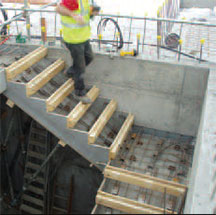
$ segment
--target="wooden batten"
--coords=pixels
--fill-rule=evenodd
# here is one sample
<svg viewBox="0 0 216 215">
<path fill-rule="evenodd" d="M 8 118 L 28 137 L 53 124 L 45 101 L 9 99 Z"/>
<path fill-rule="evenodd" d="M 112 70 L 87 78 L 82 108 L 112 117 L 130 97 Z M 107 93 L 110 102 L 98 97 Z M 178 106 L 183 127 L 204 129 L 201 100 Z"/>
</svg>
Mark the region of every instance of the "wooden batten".
<svg viewBox="0 0 216 215">
<path fill-rule="evenodd" d="M 25 70 L 29 68 L 33 65 L 38 62 L 47 55 L 48 51 L 48 49 L 44 47 L 39 47 L 39 48 L 35 50 L 29 54 L 17 61 L 13 63 L 13 64 L 6 68 L 6 70 L 7 80 L 11 80 L 21 73 L 25 71 Z"/>
<path fill-rule="evenodd" d="M 8 99 L 6 103 L 10 108 L 12 108 L 16 105 L 15 104 L 12 100 Z"/>
<path fill-rule="evenodd" d="M 88 134 L 88 143 L 91 144 L 95 143 L 95 142 L 97 138 L 100 134 L 107 123 L 115 111 L 117 107 L 117 102 L 113 100 L 111 100 L 111 101 L 107 106 L 103 112 L 95 123 L 91 129 Z"/>
<path fill-rule="evenodd" d="M 14 62 L 9 66 L 5 69 L 10 69 L 19 64 L 22 63 L 23 60 L 26 60 L 30 57 L 36 53 L 40 51 L 45 47 L 42 46 L 38 48 L 28 54 L 20 59 Z"/>
<path fill-rule="evenodd" d="M 67 144 L 60 140 L 60 141 L 57 143 L 63 147 L 65 147 Z"/>
<path fill-rule="evenodd" d="M 124 142 L 124 141 L 126 138 L 128 134 L 128 133 L 132 126 L 134 121 L 134 116 L 131 114 L 129 114 L 127 118 L 121 128 L 118 134 L 110 148 L 109 157 L 110 160 L 114 160 L 116 157 L 120 148 Z"/>
<path fill-rule="evenodd" d="M 93 104 L 84 104 L 81 102 L 78 103 L 78 104 L 71 112 L 68 116 L 67 119 L 67 127 L 70 128 L 74 128 L 75 126 L 78 122 L 84 115 L 90 107 Z M 100 91 L 95 85 L 87 94 L 87 95 L 92 101 L 93 103 L 96 100 L 99 95 L 99 91 Z"/>
<path fill-rule="evenodd" d="M 71 79 L 70 79 L 62 85 L 57 91 L 46 100 L 47 111 L 49 112 L 54 111 L 59 104 L 64 101 L 64 100 L 74 89 L 74 81 Z"/>
<path fill-rule="evenodd" d="M 110 194 L 105 192 L 99 191 L 96 197 L 96 204 L 105 206 L 106 207 L 107 207 L 118 210 L 125 213 L 134 214 L 173 214 L 173 212 L 168 210 L 164 210 L 163 208 L 160 208 L 150 205 L 131 200 L 126 198 Z"/>
<path fill-rule="evenodd" d="M 123 169 L 110 166 L 107 166 L 104 171 L 104 177 L 107 178 L 138 186 L 148 189 L 160 192 L 165 193 L 179 197 L 180 196 L 184 196 L 185 192 L 186 192 L 187 188 L 186 186 L 181 184 L 169 181 L 154 177 L 129 171 Z"/>
<path fill-rule="evenodd" d="M 26 95 L 29 96 L 33 95 L 34 94 L 40 89 L 47 83 L 56 75 L 61 71 L 63 70 L 65 66 L 65 62 L 63 60 L 59 59 L 51 65 L 49 67 L 39 74 L 29 82 L 26 85 Z"/>
</svg>

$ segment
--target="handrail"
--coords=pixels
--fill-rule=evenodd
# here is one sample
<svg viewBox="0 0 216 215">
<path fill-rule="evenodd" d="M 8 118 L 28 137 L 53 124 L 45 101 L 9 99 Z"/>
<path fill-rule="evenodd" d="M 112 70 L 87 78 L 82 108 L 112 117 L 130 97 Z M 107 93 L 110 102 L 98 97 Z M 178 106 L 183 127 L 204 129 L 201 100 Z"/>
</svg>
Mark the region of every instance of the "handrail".
<svg viewBox="0 0 216 215">
<path fill-rule="evenodd" d="M 11 8 L 1 7 L 0 10 L 16 10 L 14 11 L 18 10 L 19 12 L 19 10 L 25 12 L 30 12 L 29 15 L 35 12 L 43 12 L 43 9 L 44 9 L 50 6 L 57 4 L 59 1 L 60 0 L 56 0 L 56 1 L 43 6 L 36 10 L 32 9 L 22 8 Z M 0 23 L 0 27 L 2 27 L 11 23 L 12 22 L 17 20 L 23 17 L 23 13 L 21 13 L 17 15 L 11 19 L 6 21 L 7 22 L 3 22 L 1 25 Z M 49 12 L 49 10 L 45 10 L 47 11 L 44 11 L 45 12 Z M 54 10 L 53 12 L 55 12 Z"/>
<path fill-rule="evenodd" d="M 125 18 L 139 20 L 157 21 L 175 23 L 182 24 L 186 24 L 203 26 L 212 27 L 216 27 L 216 24 L 214 24 L 203 22 L 193 22 L 185 20 L 180 20 L 164 18 L 143 17 L 130 16 L 124 15 L 103 14 L 100 14 L 97 16 L 105 17 L 105 16 L 109 17 L 118 18 Z M 30 12 L 30 14 L 34 13 L 35 12 L 43 12 L 52 13 L 56 13 L 56 11 L 54 10 L 44 10 L 43 11 L 44 7 L 42 7 L 38 9 L 30 9 L 12 8 L 2 7 L 1 10 L 14 10 Z M 23 13 L 22 13 L 20 14 L 19 14 L 15 17 L 1 24 L 0 23 L 0 27 L 9 24 L 14 21 L 15 21 L 23 16 Z M 55 2 L 50 4 L 48 5 L 50 6 L 57 3 Z M 47 4 L 45 8 L 48 7 Z"/>
</svg>

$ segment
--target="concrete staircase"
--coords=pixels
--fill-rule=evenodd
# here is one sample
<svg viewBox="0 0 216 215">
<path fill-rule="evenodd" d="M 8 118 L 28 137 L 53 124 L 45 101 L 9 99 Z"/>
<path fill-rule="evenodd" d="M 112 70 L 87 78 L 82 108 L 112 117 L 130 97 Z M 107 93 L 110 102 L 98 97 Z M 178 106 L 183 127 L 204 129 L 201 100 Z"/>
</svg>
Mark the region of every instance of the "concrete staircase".
<svg viewBox="0 0 216 215">
<path fill-rule="evenodd" d="M 74 90 L 74 83 L 72 79 L 68 80 L 61 86 L 47 99 L 42 99 L 34 96 L 38 91 L 48 83 L 65 68 L 65 63 L 62 59 L 58 59 L 35 77 L 26 83 L 22 83 L 15 81 L 16 77 L 20 75 L 32 66 L 40 61 L 47 56 L 48 51 L 47 48 L 42 46 L 15 62 L 5 69 L 7 78 L 7 90 L 3 93 L 18 106 L 43 126 L 60 139 L 61 143 L 67 144 L 97 167 L 103 169 L 105 164 L 107 164 L 109 160 L 115 159 L 115 158 L 129 131 L 132 126 L 135 117 L 131 114 L 128 114 L 120 130 L 116 136 L 112 144 L 107 147 L 94 144 L 112 116 L 116 112 L 117 106 L 117 102 L 113 100 L 109 101 L 106 107 L 99 117 L 98 117 L 88 132 L 74 128 L 79 123 L 86 114 L 93 104 L 89 105 L 84 104 L 81 102 L 77 102 L 77 103 L 67 116 L 60 115 L 53 112 Z M 87 94 L 93 101 L 100 100 L 99 95 L 100 90 L 94 85 L 88 92 Z"/>
<path fill-rule="evenodd" d="M 111 118 L 117 110 L 117 102 L 114 100 L 109 100 L 103 112 L 96 117 L 92 126 L 83 121 L 84 116 L 93 110 L 91 108 L 95 102 L 103 98 L 99 98 L 100 90 L 95 86 L 91 87 L 86 95 L 94 101 L 90 106 L 80 102 L 76 102 L 73 109 L 69 110 L 69 114 L 65 115 L 58 114 L 54 112 L 59 105 L 67 98 L 70 97 L 74 89 L 74 82 L 71 78 L 57 88 L 47 99 L 39 98 L 34 95 L 39 91 L 65 68 L 65 63 L 62 59 L 58 59 L 26 83 L 21 83 L 13 80 L 18 76 L 45 57 L 48 51 L 46 47 L 40 47 L 11 65 L 5 69 L 7 77 L 7 90 L 3 93 L 18 106 L 48 130 L 60 139 L 60 144 L 64 145 L 68 145 L 93 164 L 104 171 L 104 175 L 105 179 L 114 180 L 142 187 L 159 192 L 164 192 L 179 197 L 184 197 L 187 189 L 184 185 L 137 173 L 128 171 L 124 169 L 111 166 L 112 160 L 115 160 L 130 131 L 134 121 L 134 117 L 131 113 L 127 115 L 116 134 L 112 134 L 113 141 L 106 146 L 95 143 L 101 135 L 103 130 L 107 127 Z M 96 197 L 96 201 L 97 205 L 101 205 L 106 207 L 116 209 L 128 213 L 164 213 L 171 214 L 172 211 L 167 210 L 150 205 L 142 203 L 108 193 L 102 190 L 103 183 Z M 76 125 L 81 122 L 88 128 L 86 132 L 77 128 Z M 105 141 L 109 138 L 105 136 Z"/>
</svg>

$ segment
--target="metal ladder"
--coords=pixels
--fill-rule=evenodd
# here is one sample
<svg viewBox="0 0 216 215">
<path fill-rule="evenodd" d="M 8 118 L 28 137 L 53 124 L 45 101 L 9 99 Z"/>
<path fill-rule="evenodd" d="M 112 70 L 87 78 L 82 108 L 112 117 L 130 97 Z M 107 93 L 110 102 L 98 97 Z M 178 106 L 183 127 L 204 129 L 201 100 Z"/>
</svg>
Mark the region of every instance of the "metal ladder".
<svg viewBox="0 0 216 215">
<path fill-rule="evenodd" d="M 27 152 L 24 177 L 24 181 L 26 184 L 31 177 L 40 167 L 41 163 L 46 159 L 48 152 L 48 146 L 47 141 L 48 131 L 40 126 L 36 121 L 32 121 Z M 40 171 L 42 172 L 38 176 L 27 188 L 23 194 L 21 198 L 21 203 L 20 210 L 22 213 L 35 214 L 42 214 L 46 213 L 46 195 L 48 178 L 47 171 L 48 165 Z"/>
</svg>

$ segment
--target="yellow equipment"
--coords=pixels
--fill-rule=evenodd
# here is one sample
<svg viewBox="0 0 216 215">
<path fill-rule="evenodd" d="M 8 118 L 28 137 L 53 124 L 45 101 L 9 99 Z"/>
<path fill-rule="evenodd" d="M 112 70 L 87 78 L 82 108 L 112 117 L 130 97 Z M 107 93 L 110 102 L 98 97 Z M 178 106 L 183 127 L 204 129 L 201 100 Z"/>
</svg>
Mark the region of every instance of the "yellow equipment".
<svg viewBox="0 0 216 215">
<path fill-rule="evenodd" d="M 137 56 L 137 51 L 135 49 L 129 52 L 124 51 L 120 51 L 120 56 L 125 57 L 123 56 L 129 55 L 133 56 Z"/>
</svg>

